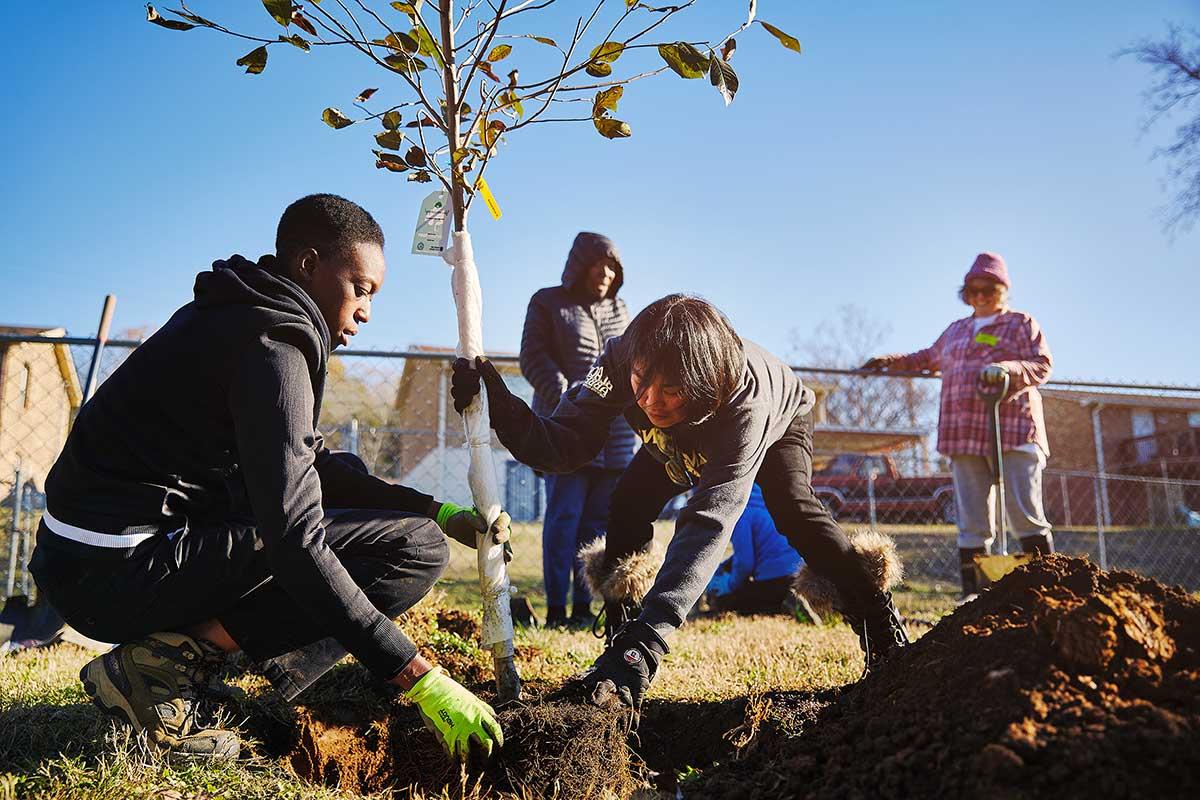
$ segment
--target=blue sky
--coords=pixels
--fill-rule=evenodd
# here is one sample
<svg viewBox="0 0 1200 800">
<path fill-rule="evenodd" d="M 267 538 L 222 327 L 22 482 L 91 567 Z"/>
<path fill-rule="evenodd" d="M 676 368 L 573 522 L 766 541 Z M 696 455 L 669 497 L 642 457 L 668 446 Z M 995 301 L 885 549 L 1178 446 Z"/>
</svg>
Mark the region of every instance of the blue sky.
<svg viewBox="0 0 1200 800">
<path fill-rule="evenodd" d="M 989 248 L 1006 256 L 1014 281 L 1013 304 L 1039 318 L 1056 358 L 1056 376 L 1200 383 L 1191 341 L 1199 286 L 1196 231 L 1169 240 L 1154 212 L 1164 203 L 1163 166 L 1149 158 L 1170 128 L 1141 136 L 1146 69 L 1113 53 L 1140 37 L 1161 35 L 1169 19 L 1197 25 L 1200 4 L 1173 0 L 1120 3 L 806 2 L 759 0 L 759 16 L 801 39 L 804 55 L 788 52 L 758 26 L 742 35 L 733 62 L 743 86 L 729 109 L 706 83 L 663 75 L 627 88 L 618 116 L 633 126 L 633 138 L 609 142 L 585 124 L 536 125 L 515 133 L 487 174 L 505 215 L 496 223 L 479 207 L 470 220 L 485 297 L 485 344 L 493 350 L 516 350 L 529 294 L 557 281 L 570 241 L 579 229 L 602 231 L 618 241 L 627 269 L 625 296 L 633 310 L 670 291 L 698 292 L 724 308 L 742 334 L 787 356 L 794 329 L 805 335 L 850 302 L 892 329 L 886 351 L 924 347 L 965 310 L 953 295 L 975 253 Z M 456 334 L 446 269 L 438 259 L 408 255 L 417 208 L 429 188 L 374 169 L 369 129 L 330 130 L 318 120 L 326 105 L 348 110 L 359 89 L 378 86 L 381 105 L 403 93 L 390 75 L 352 55 L 274 47 L 265 74 L 247 77 L 232 63 L 251 47 L 209 31 L 171 32 L 146 24 L 141 3 L 115 2 L 52 18 L 28 3 L 8 12 L 8 30 L 27 32 L 0 51 L 9 121 L 0 131 L 0 174 L 6 190 L 0 225 L 0 322 L 62 325 L 76 335 L 94 331 L 104 293 L 118 295 L 115 328 L 160 324 L 189 297 L 194 275 L 218 257 L 271 251 L 278 214 L 295 197 L 321 190 L 347 195 L 375 213 L 389 239 L 389 279 L 355 347 L 400 348 L 416 343 L 453 344 Z M 744 0 L 702 1 L 669 28 L 671 38 L 708 37 L 736 28 L 746 10 Z M 258 2 L 193 1 L 193 11 L 260 33 L 278 32 Z M 544 24 L 513 27 L 565 40 L 568 17 L 585 3 L 562 0 Z M 509 60 L 531 78 L 546 49 L 522 39 Z M 656 66 L 652 49 L 617 63 L 617 67 Z"/>
</svg>

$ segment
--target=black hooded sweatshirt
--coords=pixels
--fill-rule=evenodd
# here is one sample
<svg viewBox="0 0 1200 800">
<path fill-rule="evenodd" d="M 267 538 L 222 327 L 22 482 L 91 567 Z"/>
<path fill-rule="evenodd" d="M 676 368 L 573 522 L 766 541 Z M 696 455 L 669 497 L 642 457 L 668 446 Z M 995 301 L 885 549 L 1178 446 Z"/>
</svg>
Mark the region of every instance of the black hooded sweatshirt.
<svg viewBox="0 0 1200 800">
<path fill-rule="evenodd" d="M 359 473 L 330 455 L 316 430 L 330 349 L 328 328 L 313 300 L 278 268 L 273 255 L 255 264 L 240 256 L 214 263 L 212 271 L 197 275 L 194 301 L 180 308 L 163 327 L 136 349 L 80 410 L 64 449 L 46 480 L 47 510 L 59 522 L 100 533 L 165 535 L 186 526 L 195 532 L 230 519 L 254 520 L 272 575 L 295 600 L 297 612 L 316 620 L 371 671 L 387 679 L 403 669 L 417 652 L 412 642 L 365 597 L 325 541 L 322 508 L 376 508 L 427 514 L 431 496 Z M 133 549 L 103 548 L 60 539 L 59 543 L 89 558 L 130 557 Z"/>
</svg>

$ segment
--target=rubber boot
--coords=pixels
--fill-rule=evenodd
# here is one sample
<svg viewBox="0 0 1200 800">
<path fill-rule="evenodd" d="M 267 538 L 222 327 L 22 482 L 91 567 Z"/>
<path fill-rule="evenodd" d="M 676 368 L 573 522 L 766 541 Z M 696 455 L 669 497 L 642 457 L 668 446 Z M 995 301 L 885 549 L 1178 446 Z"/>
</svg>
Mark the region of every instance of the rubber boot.
<svg viewBox="0 0 1200 800">
<path fill-rule="evenodd" d="M 895 606 L 890 592 L 882 592 L 871 597 L 862 605 L 859 615 L 847 615 L 846 620 L 858 635 L 865 662 L 865 673 L 875 669 L 892 657 L 902 648 L 908 645 L 910 641 L 901 616 Z"/>
<path fill-rule="evenodd" d="M 1023 553 L 1034 554 L 1047 555 L 1055 552 L 1052 534 L 1048 530 L 1044 533 L 1021 538 L 1020 541 Z"/>
<path fill-rule="evenodd" d="M 548 606 L 545 627 L 549 629 L 567 627 L 569 622 L 566 612 L 566 607 L 559 605 Z"/>
<path fill-rule="evenodd" d="M 603 635 L 606 646 L 610 646 L 619 632 L 627 623 L 637 619 L 641 612 L 641 604 L 628 600 L 623 601 L 605 601 L 600 616 L 597 616 L 593 625 L 593 634 L 599 638 L 598 626 L 603 623 Z"/>
<path fill-rule="evenodd" d="M 569 620 L 569 627 L 576 630 L 585 630 L 591 628 L 595 618 L 591 611 L 590 603 L 575 603 L 573 605 Z"/>
<path fill-rule="evenodd" d="M 966 600 L 978 595 L 980 590 L 978 569 L 974 561 L 975 556 L 986 555 L 986 548 L 977 547 L 975 548 L 959 548 L 961 583 L 962 592 L 959 599 Z"/>
</svg>

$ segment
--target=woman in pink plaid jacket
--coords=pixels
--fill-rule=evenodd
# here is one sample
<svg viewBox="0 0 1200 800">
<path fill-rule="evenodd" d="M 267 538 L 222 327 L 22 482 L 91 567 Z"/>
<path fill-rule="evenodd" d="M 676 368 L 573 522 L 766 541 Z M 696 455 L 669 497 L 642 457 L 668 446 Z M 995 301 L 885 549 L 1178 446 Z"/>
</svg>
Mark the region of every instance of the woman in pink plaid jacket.
<svg viewBox="0 0 1200 800">
<path fill-rule="evenodd" d="M 990 407 L 975 391 L 978 380 L 1000 384 L 1007 373 L 1010 387 L 999 408 L 1007 511 L 1011 527 L 1026 552 L 1053 552 L 1053 538 L 1043 510 L 1041 474 L 1049 454 L 1040 394 L 1036 389 L 1050 377 L 1052 358 L 1039 324 L 1030 315 L 1008 308 L 1008 292 L 1011 285 L 1004 260 L 995 253 L 981 253 L 965 276 L 959 297 L 974 309 L 972 315 L 953 322 L 931 347 L 905 355 L 890 355 L 869 359 L 862 368 L 916 371 L 941 371 L 942 381 L 937 450 L 951 459 L 955 489 L 963 596 L 978 592 L 973 556 L 989 552 L 994 538 L 992 469 L 989 460 L 992 449 L 988 422 Z"/>
</svg>

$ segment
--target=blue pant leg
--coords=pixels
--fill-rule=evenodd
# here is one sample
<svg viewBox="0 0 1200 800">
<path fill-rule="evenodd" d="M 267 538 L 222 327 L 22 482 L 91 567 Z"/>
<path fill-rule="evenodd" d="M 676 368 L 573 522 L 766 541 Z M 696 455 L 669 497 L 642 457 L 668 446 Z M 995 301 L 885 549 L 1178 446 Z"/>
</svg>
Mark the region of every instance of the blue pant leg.
<svg viewBox="0 0 1200 800">
<path fill-rule="evenodd" d="M 546 476 L 547 505 L 543 530 L 542 548 L 543 552 L 543 573 L 547 604 L 553 606 L 566 606 L 575 554 L 577 534 L 587 495 L 588 470 L 583 470 L 573 473 Z"/>
<path fill-rule="evenodd" d="M 592 472 L 588 485 L 587 495 L 578 529 L 575 550 L 576 554 L 585 546 L 604 533 L 607 527 L 611 496 L 617 481 L 621 474 L 621 470 L 598 469 Z M 583 575 L 582 564 L 576 556 L 573 560 L 574 573 L 573 604 L 580 606 L 591 602 L 592 597 Z"/>
</svg>

